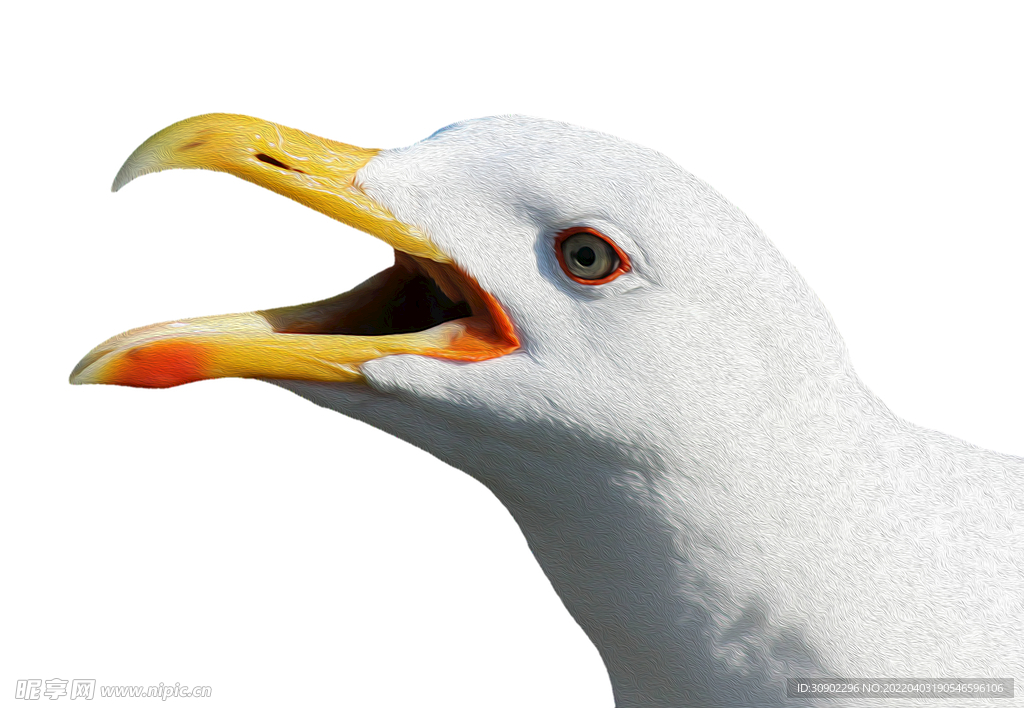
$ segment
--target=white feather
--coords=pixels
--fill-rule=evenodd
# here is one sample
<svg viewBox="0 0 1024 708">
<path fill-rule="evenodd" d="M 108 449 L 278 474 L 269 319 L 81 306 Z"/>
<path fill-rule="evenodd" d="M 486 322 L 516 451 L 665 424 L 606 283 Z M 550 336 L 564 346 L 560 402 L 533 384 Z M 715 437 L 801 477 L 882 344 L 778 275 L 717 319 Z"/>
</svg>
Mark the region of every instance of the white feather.
<svg viewBox="0 0 1024 708">
<path fill-rule="evenodd" d="M 1018 677 L 1024 674 L 1024 460 L 981 449 L 899 419 L 859 381 L 830 316 L 802 278 L 748 219 L 712 189 L 656 152 L 574 126 L 520 117 L 498 117 L 456 124 L 407 149 L 382 152 L 359 174 L 363 188 L 402 220 L 420 227 L 507 308 L 525 346 L 498 360 L 469 364 L 411 356 L 388 357 L 364 365 L 370 387 L 277 382 L 293 391 L 403 438 L 479 479 L 506 505 L 565 605 L 597 646 L 609 671 L 617 706 L 810 705 L 809 699 L 786 699 L 785 678 L 801 676 Z M 635 269 L 607 285 L 583 286 L 564 277 L 554 256 L 553 235 L 575 224 L 597 227 L 629 254 Z"/>
</svg>

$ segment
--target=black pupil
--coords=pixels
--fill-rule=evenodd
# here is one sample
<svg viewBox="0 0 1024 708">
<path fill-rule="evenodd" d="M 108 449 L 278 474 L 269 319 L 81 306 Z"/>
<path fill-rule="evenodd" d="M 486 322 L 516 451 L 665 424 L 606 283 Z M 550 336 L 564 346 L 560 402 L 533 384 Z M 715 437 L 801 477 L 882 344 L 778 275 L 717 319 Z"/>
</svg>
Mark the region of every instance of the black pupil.
<svg viewBox="0 0 1024 708">
<path fill-rule="evenodd" d="M 596 255 L 593 249 L 587 245 L 575 252 L 575 258 L 579 264 L 585 267 L 591 266 L 596 260 Z"/>
</svg>

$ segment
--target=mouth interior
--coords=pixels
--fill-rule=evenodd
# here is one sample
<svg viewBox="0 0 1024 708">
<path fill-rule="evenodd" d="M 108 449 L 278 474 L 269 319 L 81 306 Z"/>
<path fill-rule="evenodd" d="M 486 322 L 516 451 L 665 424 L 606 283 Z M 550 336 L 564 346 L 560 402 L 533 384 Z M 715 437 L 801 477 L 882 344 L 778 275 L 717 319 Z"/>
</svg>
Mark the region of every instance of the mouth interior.
<svg viewBox="0 0 1024 708">
<path fill-rule="evenodd" d="M 380 336 L 421 332 L 450 321 L 480 315 L 490 319 L 488 309 L 482 302 L 474 308 L 475 294 L 456 270 L 396 251 L 395 264 L 347 292 L 329 299 L 305 305 L 260 311 L 277 334 L 302 334 Z"/>
<path fill-rule="evenodd" d="M 520 343 L 508 315 L 495 298 L 455 264 L 437 262 L 396 252 L 395 264 L 346 293 L 319 302 L 269 310 L 167 322 L 131 330 L 108 340 L 86 355 L 71 374 L 71 383 L 103 383 L 162 389 L 204 379 L 230 377 L 350 382 L 363 380 L 360 367 L 369 361 L 397 354 L 411 354 L 465 362 L 486 361 L 518 350 Z"/>
</svg>

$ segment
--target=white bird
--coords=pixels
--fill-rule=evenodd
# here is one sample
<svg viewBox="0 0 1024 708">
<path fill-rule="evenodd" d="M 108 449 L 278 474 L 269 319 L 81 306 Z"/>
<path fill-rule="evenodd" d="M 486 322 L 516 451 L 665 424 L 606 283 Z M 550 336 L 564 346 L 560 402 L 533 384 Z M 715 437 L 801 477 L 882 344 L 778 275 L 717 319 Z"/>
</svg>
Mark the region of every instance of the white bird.
<svg viewBox="0 0 1024 708">
<path fill-rule="evenodd" d="M 211 115 L 185 120 L 153 136 L 130 157 L 115 180 L 115 190 L 139 175 L 175 166 L 230 171 L 381 238 L 396 249 L 396 264 L 348 293 L 321 303 L 155 325 L 116 336 L 83 358 L 71 382 L 164 387 L 220 375 L 263 378 L 410 442 L 480 480 L 507 506 L 563 603 L 596 646 L 610 675 L 616 706 L 809 706 L 821 699 L 794 695 L 786 680 L 799 677 L 1020 678 L 1024 673 L 1024 459 L 985 450 L 899 419 L 859 380 L 828 312 L 803 279 L 748 218 L 708 186 L 657 152 L 575 126 L 524 117 L 494 117 L 455 124 L 406 149 L 368 151 L 243 116 Z M 884 701 L 885 705 L 958 705 L 935 697 Z M 823 705 L 882 705 L 851 694 Z"/>
</svg>

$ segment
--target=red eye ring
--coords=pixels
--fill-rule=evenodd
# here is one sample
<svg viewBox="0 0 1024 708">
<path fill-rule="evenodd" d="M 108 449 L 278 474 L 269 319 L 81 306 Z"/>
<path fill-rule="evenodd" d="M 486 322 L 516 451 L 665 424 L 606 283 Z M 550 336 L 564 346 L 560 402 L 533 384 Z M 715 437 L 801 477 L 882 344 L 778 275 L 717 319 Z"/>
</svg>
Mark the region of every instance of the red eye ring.
<svg viewBox="0 0 1024 708">
<path fill-rule="evenodd" d="M 610 282 L 621 275 L 631 270 L 631 264 L 627 255 L 609 238 L 594 228 L 581 226 L 567 229 L 559 233 L 555 239 L 555 250 L 558 261 L 564 273 L 571 279 L 576 282 L 587 285 L 597 285 Z M 566 262 L 563 247 L 563 243 L 571 237 L 581 233 L 593 236 L 606 243 L 614 252 L 618 259 L 618 264 L 611 273 L 598 279 L 585 279 L 573 274 Z"/>
</svg>

